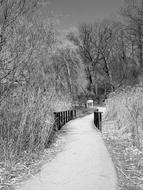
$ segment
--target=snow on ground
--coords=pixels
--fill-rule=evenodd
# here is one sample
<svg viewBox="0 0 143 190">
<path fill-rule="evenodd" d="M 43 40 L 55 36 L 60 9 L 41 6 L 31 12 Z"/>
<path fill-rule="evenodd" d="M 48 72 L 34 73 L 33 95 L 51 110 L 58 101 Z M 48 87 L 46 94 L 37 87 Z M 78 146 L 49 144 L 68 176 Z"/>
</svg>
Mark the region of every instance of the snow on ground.
<svg viewBox="0 0 143 190">
<path fill-rule="evenodd" d="M 62 152 L 59 153 L 51 162 L 44 165 L 40 173 L 34 177 L 30 179 L 23 185 L 17 188 L 17 190 L 115 190 L 117 186 L 117 179 L 115 169 L 112 162 L 108 152 L 102 139 L 100 132 L 97 131 L 93 123 L 93 114 L 90 115 L 83 118 L 77 119 L 68 123 L 64 126 L 62 130 L 67 132 L 63 136 L 65 142 L 66 140 L 66 144 Z M 102 109 L 102 107 L 101 110 L 106 111 Z"/>
</svg>

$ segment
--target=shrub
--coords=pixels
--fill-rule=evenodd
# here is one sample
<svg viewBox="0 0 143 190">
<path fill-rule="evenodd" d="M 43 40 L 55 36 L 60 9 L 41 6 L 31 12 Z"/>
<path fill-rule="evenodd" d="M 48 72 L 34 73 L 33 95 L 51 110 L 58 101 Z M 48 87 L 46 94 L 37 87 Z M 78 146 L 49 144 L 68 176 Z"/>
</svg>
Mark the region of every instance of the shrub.
<svg viewBox="0 0 143 190">
<path fill-rule="evenodd" d="M 115 120 L 117 125 L 114 126 L 116 126 L 115 130 L 117 130 L 121 137 L 129 138 L 132 140 L 133 144 L 140 148 L 143 148 L 143 90 L 142 86 L 136 86 L 132 88 L 130 87 L 129 87 L 125 89 L 121 89 L 111 94 L 110 95 L 106 101 L 107 111 L 108 118 L 113 119 Z"/>
<path fill-rule="evenodd" d="M 8 166 L 15 163 L 21 156 L 25 153 L 29 155 L 33 152 L 37 154 L 41 153 L 45 149 L 45 144 L 48 140 L 50 136 L 53 126 L 54 120 L 53 115 L 53 111 L 56 111 L 70 107 L 69 98 L 65 98 L 63 102 L 61 98 L 60 98 L 53 92 L 44 92 L 44 93 L 40 90 L 36 92 L 29 90 L 25 90 L 19 88 L 10 93 L 6 99 L 1 103 L 0 110 L 0 160 L 4 162 Z"/>
</svg>

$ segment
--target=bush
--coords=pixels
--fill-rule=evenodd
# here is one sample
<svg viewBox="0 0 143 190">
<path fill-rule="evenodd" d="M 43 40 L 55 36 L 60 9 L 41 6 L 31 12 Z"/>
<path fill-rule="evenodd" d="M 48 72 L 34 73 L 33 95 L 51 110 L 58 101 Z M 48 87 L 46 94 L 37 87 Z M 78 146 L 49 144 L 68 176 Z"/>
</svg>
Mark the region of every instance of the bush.
<svg viewBox="0 0 143 190">
<path fill-rule="evenodd" d="M 13 91 L 1 104 L 0 109 L 0 160 L 8 166 L 15 163 L 21 157 L 25 154 L 29 155 L 33 152 L 37 154 L 41 153 L 45 149 L 45 144 L 49 139 L 51 133 L 53 129 L 54 118 L 53 117 L 53 111 L 56 111 L 70 107 L 69 98 L 65 98 L 63 102 L 61 98 L 58 98 L 54 92 L 46 92 L 44 93 L 40 90 L 37 92 L 29 90 L 26 90 L 18 88 Z"/>
<path fill-rule="evenodd" d="M 132 139 L 133 144 L 137 146 L 139 148 L 143 148 L 143 90 L 142 86 L 136 86 L 132 88 L 129 87 L 125 89 L 119 90 L 111 94 L 110 95 L 106 101 L 107 111 L 108 118 L 113 119 L 115 120 L 117 125 L 114 126 L 116 126 L 115 130 L 117 130 L 121 137 L 128 138 Z"/>
</svg>

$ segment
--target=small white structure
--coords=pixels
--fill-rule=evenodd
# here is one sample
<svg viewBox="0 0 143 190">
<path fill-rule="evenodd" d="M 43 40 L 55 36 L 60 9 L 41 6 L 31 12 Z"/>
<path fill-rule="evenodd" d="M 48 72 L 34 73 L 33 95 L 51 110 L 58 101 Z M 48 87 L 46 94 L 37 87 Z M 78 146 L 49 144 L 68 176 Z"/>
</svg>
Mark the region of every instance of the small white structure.
<svg viewBox="0 0 143 190">
<path fill-rule="evenodd" d="M 87 100 L 86 104 L 87 108 L 93 108 L 94 104 L 93 106 L 93 100 Z"/>
</svg>

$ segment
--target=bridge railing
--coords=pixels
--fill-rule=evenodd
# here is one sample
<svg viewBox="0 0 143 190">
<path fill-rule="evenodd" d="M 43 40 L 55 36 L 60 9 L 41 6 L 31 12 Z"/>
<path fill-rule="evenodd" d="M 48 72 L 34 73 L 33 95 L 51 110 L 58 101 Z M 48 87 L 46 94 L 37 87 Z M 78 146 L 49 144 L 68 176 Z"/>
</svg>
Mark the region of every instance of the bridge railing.
<svg viewBox="0 0 143 190">
<path fill-rule="evenodd" d="M 66 111 L 58 112 L 54 112 L 54 121 L 55 119 L 54 125 L 54 129 L 59 130 L 61 129 L 63 125 L 64 125 L 69 121 L 75 118 L 76 118 L 76 110 L 68 110 Z"/>
<path fill-rule="evenodd" d="M 102 112 L 100 112 L 97 108 L 94 112 L 94 123 L 98 130 L 100 130 L 102 133 Z"/>
<path fill-rule="evenodd" d="M 54 129 L 56 130 L 60 130 L 62 127 L 63 126 L 68 122 L 71 120 L 76 118 L 76 110 L 69 110 L 65 111 L 59 112 L 54 112 Z M 100 130 L 102 133 L 102 112 L 100 112 L 97 108 L 94 112 L 94 123 L 98 130 Z"/>
</svg>

